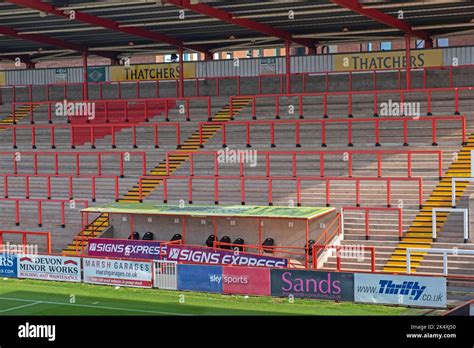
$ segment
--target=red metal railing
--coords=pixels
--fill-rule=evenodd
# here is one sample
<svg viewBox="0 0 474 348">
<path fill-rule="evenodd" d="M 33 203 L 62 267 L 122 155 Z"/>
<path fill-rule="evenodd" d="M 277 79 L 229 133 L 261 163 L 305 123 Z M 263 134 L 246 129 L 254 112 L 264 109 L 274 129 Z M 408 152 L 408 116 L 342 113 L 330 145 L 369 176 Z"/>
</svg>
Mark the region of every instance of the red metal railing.
<svg viewBox="0 0 474 348">
<path fill-rule="evenodd" d="M 81 124 L 75 125 L 73 124 L 67 125 L 6 125 L 0 127 L 5 130 L 11 130 L 11 132 L 3 132 L 2 134 L 4 137 L 11 134 L 11 142 L 14 149 L 18 149 L 17 140 L 17 135 L 18 131 L 25 130 L 31 132 L 31 147 L 36 150 L 36 132 L 39 130 L 46 130 L 50 132 L 50 145 L 54 150 L 56 147 L 55 137 L 58 130 L 65 131 L 69 133 L 70 144 L 71 148 L 75 148 L 77 144 L 75 132 L 79 130 L 86 130 L 89 135 L 89 141 L 91 144 L 91 148 L 95 149 L 96 139 L 95 130 L 100 129 L 107 129 L 111 135 L 111 147 L 116 149 L 116 131 L 127 128 L 132 130 L 131 141 L 133 148 L 138 148 L 137 137 L 137 128 L 153 129 L 153 139 L 155 148 L 159 148 L 159 141 L 158 132 L 159 128 L 174 128 L 176 145 L 180 144 L 180 122 L 166 122 L 164 123 L 155 123 L 151 124 L 147 123 L 141 124 L 120 123 L 114 124 Z"/>
<path fill-rule="evenodd" d="M 207 108 L 207 118 L 210 119 L 212 110 L 211 97 L 207 96 L 201 97 L 165 98 L 155 99 L 157 98 L 135 98 L 119 100 L 114 99 L 90 100 L 75 100 L 67 102 L 82 103 L 94 103 L 95 113 L 95 119 L 99 119 L 103 122 L 107 123 L 110 121 L 128 122 L 138 117 L 141 120 L 148 122 L 150 118 L 157 116 L 157 111 L 163 114 L 165 121 L 169 121 L 170 109 L 175 108 L 177 102 L 183 102 L 184 109 L 178 110 L 177 115 L 182 115 L 185 120 L 190 121 L 192 117 L 200 117 L 204 114 L 201 111 L 197 114 L 191 115 L 191 103 L 204 101 Z M 43 114 L 46 110 L 35 110 L 32 105 L 47 106 L 48 123 L 54 123 L 55 118 L 62 117 L 63 122 L 69 122 L 73 119 L 82 119 L 88 122 L 86 115 L 73 116 L 61 115 L 56 115 L 58 102 L 52 101 L 45 101 L 31 102 L 13 102 L 12 105 L 13 124 L 16 124 L 16 111 L 18 106 L 29 106 L 29 115 L 30 123 L 35 123 L 35 113 L 39 113 Z M 67 108 L 63 112 L 67 112 Z"/>
<path fill-rule="evenodd" d="M 18 169 L 19 163 L 29 163 L 29 161 L 33 161 L 33 173 L 24 173 L 27 174 L 38 174 L 38 164 L 39 160 L 43 160 L 42 167 L 46 167 L 46 161 L 51 169 L 51 163 L 53 164 L 53 173 L 41 173 L 43 174 L 60 175 L 60 164 L 66 158 L 74 160 L 75 166 L 72 173 L 61 173 L 62 174 L 77 175 L 77 176 L 81 175 L 81 159 L 85 157 L 95 157 L 96 173 L 97 176 L 102 176 L 104 171 L 102 163 L 105 161 L 104 157 L 118 157 L 117 161 L 119 164 L 119 175 L 122 179 L 124 176 L 124 172 L 125 162 L 130 162 L 130 160 L 125 160 L 125 158 L 137 156 L 141 157 L 142 171 L 142 175 L 146 175 L 146 153 L 142 151 L 126 152 L 109 152 L 105 151 L 91 152 L 83 151 L 85 152 L 32 152 L 23 151 L 19 152 L 0 152 L 0 159 L 4 165 L 10 156 L 12 163 L 12 169 L 8 172 L 13 172 L 13 174 L 18 174 L 19 170 Z M 48 158 L 54 161 L 48 162 Z"/>
<path fill-rule="evenodd" d="M 402 78 L 405 68 L 391 68 L 389 69 L 367 70 L 354 70 L 326 72 L 316 72 L 294 73 L 290 75 L 293 77 L 301 77 L 301 85 L 304 93 L 309 92 L 308 85 L 308 80 L 317 76 L 322 76 L 325 81 L 320 81 L 320 85 L 324 85 L 324 89 L 327 93 L 330 88 L 330 78 L 333 76 L 348 75 L 346 91 L 352 91 L 355 79 L 354 77 L 362 73 L 372 75 L 372 89 L 378 88 L 378 75 L 389 72 L 396 73 L 396 85 L 400 90 L 402 86 Z M 175 96 L 179 97 L 179 79 L 157 81 L 159 80 L 112 81 L 102 82 L 88 82 L 90 96 L 95 86 L 98 88 L 98 100 L 103 99 L 105 89 L 115 88 L 116 99 L 121 99 L 123 86 L 129 86 L 135 90 L 135 98 L 141 98 L 141 85 L 153 85 L 155 90 L 153 94 L 156 98 L 160 98 L 160 84 L 165 83 L 175 83 Z M 227 81 L 231 80 L 235 81 L 234 85 L 237 96 L 241 94 L 242 79 L 246 79 L 239 76 L 222 76 L 220 77 L 206 77 L 186 78 L 185 82 L 194 83 L 194 92 L 189 92 L 194 94 L 194 96 L 199 96 L 200 92 L 199 81 L 208 85 L 215 84 L 215 96 L 221 95 L 220 88 L 222 81 Z M 446 87 L 454 87 L 456 84 L 454 80 L 454 71 L 472 68 L 474 65 L 466 65 L 452 66 L 447 66 L 411 68 L 411 73 L 422 72 L 423 76 L 422 88 L 427 88 L 429 78 L 428 76 L 430 71 L 447 71 L 446 82 Z M 273 86 L 277 80 L 279 90 L 283 93 L 285 88 L 285 74 L 266 74 L 247 78 L 251 81 L 257 79 L 255 86 L 258 94 L 264 94 L 263 90 L 264 80 L 269 80 Z M 50 83 L 52 84 L 37 85 L 43 87 L 47 100 L 51 100 L 50 95 L 51 89 L 56 88 L 62 89 L 62 95 L 58 98 L 61 100 L 68 98 L 68 87 L 77 87 L 82 90 L 83 83 Z M 17 102 L 17 89 L 26 88 L 29 101 L 33 101 L 33 85 L 29 84 L 23 85 L 9 85 L 0 87 L 0 100 L 2 100 L 2 89 L 12 88 L 12 100 Z"/>
<path fill-rule="evenodd" d="M 343 124 L 347 125 L 347 140 L 348 146 L 353 146 L 353 124 L 373 124 L 375 128 L 373 137 L 375 141 L 375 146 L 380 146 L 380 123 L 401 122 L 403 129 L 403 146 L 409 145 L 408 138 L 408 123 L 426 122 L 430 125 L 432 133 L 432 145 L 437 145 L 437 123 L 440 121 L 448 121 L 452 123 L 455 120 L 460 121 L 461 125 L 462 139 L 461 144 L 466 144 L 466 120 L 465 116 L 433 116 L 429 117 L 412 118 L 404 117 L 370 118 L 338 119 L 331 119 L 291 120 L 232 121 L 224 123 L 220 122 L 199 122 L 199 142 L 201 147 L 203 147 L 203 127 L 220 125 L 222 130 L 222 146 L 227 147 L 227 128 L 239 126 L 245 128 L 246 136 L 246 146 L 251 148 L 251 126 L 260 125 L 265 125 L 269 127 L 270 141 L 270 147 L 276 147 L 275 134 L 275 126 L 280 125 L 293 125 L 295 133 L 295 143 L 296 147 L 301 147 L 300 137 L 301 127 L 307 125 L 319 125 L 321 128 L 321 146 L 326 148 L 326 133 L 328 124 Z"/>
<path fill-rule="evenodd" d="M 305 247 L 289 246 L 268 246 L 245 244 L 237 244 L 214 241 L 213 244 L 213 248 L 225 247 L 238 248 L 242 248 L 244 253 L 249 251 L 247 250 L 256 250 L 260 256 L 262 253 L 267 252 L 271 254 L 271 256 L 277 257 L 288 258 L 288 268 L 301 266 L 302 265 L 298 262 L 289 258 L 298 259 L 296 258 L 304 259 L 306 258 Z M 307 261 L 303 267 L 308 268 Z"/>
<path fill-rule="evenodd" d="M 103 227 L 109 226 L 108 225 L 108 219 L 104 219 L 104 220 L 97 224 L 95 220 L 91 223 L 87 223 L 82 229 L 80 235 L 80 237 L 76 237 L 75 239 L 75 243 L 76 255 L 79 255 L 79 249 L 81 250 L 81 254 L 83 255 L 85 250 L 86 244 L 90 236 L 96 236 L 97 232 Z M 85 231 L 86 229 L 90 229 L 88 236 L 85 235 Z M 81 242 L 81 244 L 79 247 L 79 242 Z"/>
<path fill-rule="evenodd" d="M 216 205 L 219 201 L 219 180 L 236 181 L 238 186 L 240 183 L 241 204 L 246 204 L 246 191 L 245 186 L 246 182 L 264 182 L 267 186 L 267 197 L 269 205 L 273 205 L 273 181 L 283 181 L 295 183 L 296 189 L 296 197 L 297 205 L 301 207 L 301 183 L 306 181 L 315 182 L 325 182 L 325 199 L 327 207 L 331 205 L 331 182 L 349 181 L 355 183 L 355 205 L 360 207 L 361 201 L 361 182 L 380 182 L 385 183 L 386 191 L 386 203 L 387 207 L 391 207 L 392 189 L 392 183 L 399 181 L 410 181 L 416 183 L 418 187 L 418 200 L 420 208 L 423 202 L 423 178 L 417 178 L 394 177 L 382 178 L 369 177 L 355 178 L 306 176 L 302 177 L 282 176 L 274 176 L 270 177 L 262 176 L 247 176 L 243 177 L 237 176 L 215 176 L 211 175 L 203 176 L 184 176 L 175 175 L 171 176 L 141 176 L 138 183 L 139 195 L 139 201 L 142 202 L 144 197 L 143 190 L 143 181 L 147 179 L 162 180 L 161 184 L 163 188 L 163 200 L 166 204 L 168 200 L 168 181 L 186 180 L 188 188 L 188 199 L 189 203 L 193 203 L 193 181 L 200 180 L 207 180 L 213 182 L 214 199 Z M 287 193 L 292 195 L 292 192 Z"/>
<path fill-rule="evenodd" d="M 114 196 L 116 201 L 118 201 L 119 195 L 119 176 L 106 176 L 104 175 L 100 176 L 84 174 L 79 176 L 63 174 L 54 175 L 44 174 L 28 175 L 30 174 L 0 174 L 0 177 L 3 177 L 3 182 L 4 198 L 9 198 L 9 179 L 14 178 L 24 178 L 25 180 L 24 184 L 25 198 L 30 199 L 30 180 L 33 178 L 43 178 L 46 182 L 47 199 L 52 199 L 52 184 L 51 180 L 55 178 L 64 179 L 60 184 L 55 184 L 63 189 L 65 180 L 67 180 L 68 194 L 70 200 L 74 199 L 74 190 L 73 179 L 90 179 L 91 183 L 90 185 L 91 189 L 90 198 L 91 196 L 94 203 L 96 199 L 96 180 L 108 180 L 110 179 L 114 181 Z M 43 198 L 42 196 L 37 198 Z"/>
<path fill-rule="evenodd" d="M 316 240 L 315 244 L 322 244 L 326 245 L 332 241 L 334 237 L 339 236 L 340 236 L 342 228 L 342 215 L 339 213 L 337 213 L 336 216 L 323 231 L 320 237 Z M 313 257 L 314 259 L 314 255 L 313 253 Z"/>
<path fill-rule="evenodd" d="M 345 211 L 364 211 L 364 218 L 365 236 L 366 240 L 370 240 L 370 222 L 369 224 L 370 216 L 370 212 L 375 211 L 393 211 L 397 213 L 397 233 L 400 240 L 401 240 L 403 233 L 403 209 L 395 207 L 343 207 L 342 210 L 343 215 Z"/>
<path fill-rule="evenodd" d="M 59 204 L 60 215 L 61 223 L 61 227 L 65 229 L 66 223 L 66 205 L 69 205 L 71 208 L 72 203 L 75 207 L 76 204 L 81 205 L 84 209 L 88 207 L 88 200 L 70 200 L 58 199 L 24 198 L 0 198 L 0 203 L 5 202 L 5 203 L 9 202 L 14 203 L 15 211 L 15 222 L 16 226 L 20 226 L 21 222 L 20 209 L 21 211 L 20 203 L 29 204 L 36 204 L 37 208 L 37 216 L 38 226 L 42 228 L 43 220 L 43 206 L 47 204 L 52 205 Z M 51 211 L 52 207 L 47 210 Z"/>
<path fill-rule="evenodd" d="M 109 220 L 105 219 L 98 224 L 95 223 L 95 219 L 91 224 L 88 224 L 82 228 L 80 235 L 80 237 L 76 237 L 75 239 L 76 251 L 76 255 L 79 255 L 79 249 L 81 249 L 81 254 L 84 255 L 84 252 L 86 247 L 86 243 L 89 239 L 90 236 L 96 236 L 98 230 L 104 227 L 108 226 Z M 89 233 L 86 237 L 85 232 L 86 229 L 90 229 Z M 79 245 L 79 240 L 81 243 L 80 247 Z"/>
<path fill-rule="evenodd" d="M 51 252 L 51 236 L 50 232 L 42 232 L 22 231 L 18 231 L 0 230 L 0 252 L 4 252 L 4 246 L 5 248 L 4 240 L 4 236 L 7 235 L 19 235 L 22 237 L 23 253 L 27 252 L 28 236 L 33 236 L 38 237 L 36 236 L 46 237 L 46 249 L 48 254 L 52 253 Z"/>
<path fill-rule="evenodd" d="M 265 167 L 265 176 L 271 177 L 271 159 L 276 157 L 280 160 L 285 157 L 291 157 L 291 162 L 284 163 L 291 163 L 291 170 L 293 178 L 298 176 L 298 160 L 302 160 L 316 156 L 319 160 L 319 171 L 320 177 L 324 177 L 325 175 L 327 157 L 343 156 L 343 162 L 347 162 L 347 177 L 353 177 L 353 167 L 354 157 L 358 156 L 371 155 L 376 157 L 377 165 L 377 177 L 383 177 L 383 168 L 382 163 L 383 155 L 406 155 L 407 169 L 407 177 L 412 177 L 413 159 L 413 155 L 435 155 L 437 163 L 438 176 L 442 177 L 443 168 L 442 151 L 438 150 L 336 150 L 334 151 L 258 151 L 255 155 L 264 157 Z M 206 170 L 213 168 L 214 175 L 219 176 L 219 158 L 223 152 L 215 151 L 201 151 L 197 152 L 173 151 L 166 152 L 165 165 L 166 175 L 170 175 L 170 156 L 177 155 L 187 155 L 189 163 L 189 175 L 194 177 L 196 165 L 195 161 L 196 157 L 202 157 L 209 156 L 213 159 L 206 161 Z M 245 176 L 245 158 L 238 158 L 238 163 L 240 176 Z M 245 153 L 241 156 L 245 157 Z M 312 164 L 316 164 L 315 160 Z M 229 163 L 223 162 L 227 165 Z"/>
<path fill-rule="evenodd" d="M 343 225 L 342 227 L 343 221 L 342 214 L 337 212 L 336 216 L 323 231 L 319 238 L 315 242 L 314 244 L 324 245 L 328 245 L 337 237 L 341 236 Z M 317 257 L 319 257 L 315 253 L 314 247 L 311 246 L 311 258 L 313 266 L 311 267 L 315 268 L 314 263 L 317 262 Z"/>
<path fill-rule="evenodd" d="M 286 107 L 293 106 L 293 113 L 302 119 L 305 116 L 304 105 L 305 98 L 310 98 L 314 104 L 314 98 L 319 98 L 323 107 L 322 118 L 328 118 L 330 113 L 328 110 L 330 105 L 329 97 L 347 97 L 347 115 L 352 118 L 353 110 L 353 96 L 363 96 L 372 97 L 373 103 L 373 115 L 378 117 L 380 108 L 379 101 L 380 96 L 384 94 L 399 94 L 399 102 L 406 102 L 406 94 L 411 93 L 422 94 L 426 101 L 427 105 L 427 115 L 431 115 L 433 111 L 431 102 L 433 93 L 443 93 L 444 95 L 449 92 L 454 92 L 452 108 L 455 115 L 459 115 L 459 91 L 474 91 L 473 87 L 455 87 L 443 88 L 439 88 L 420 88 L 413 90 L 394 89 L 390 90 L 349 91 L 298 93 L 291 93 L 252 95 L 239 96 L 239 98 L 246 97 L 252 99 L 252 111 L 251 115 L 254 120 L 257 120 L 258 109 L 257 100 L 271 100 L 273 104 L 275 119 L 280 119 L 281 115 L 281 107 Z M 296 102 L 282 104 L 281 98 L 293 98 Z M 232 100 L 237 97 L 229 96 L 231 113 L 232 111 Z M 339 98 L 334 104 L 339 105 L 341 102 Z M 267 110 L 269 106 L 268 102 L 264 106 Z"/>
<path fill-rule="evenodd" d="M 372 273 L 376 271 L 376 264 L 375 247 L 371 246 L 359 245 L 333 245 L 313 244 L 313 269 L 321 269 L 318 266 L 318 254 L 319 250 L 336 249 L 336 271 L 342 271 L 341 261 L 342 257 L 341 252 L 348 251 L 352 251 L 355 249 L 361 249 L 364 251 L 369 251 L 371 256 L 371 261 L 370 270 Z M 353 256 L 348 257 L 353 259 Z"/>
</svg>

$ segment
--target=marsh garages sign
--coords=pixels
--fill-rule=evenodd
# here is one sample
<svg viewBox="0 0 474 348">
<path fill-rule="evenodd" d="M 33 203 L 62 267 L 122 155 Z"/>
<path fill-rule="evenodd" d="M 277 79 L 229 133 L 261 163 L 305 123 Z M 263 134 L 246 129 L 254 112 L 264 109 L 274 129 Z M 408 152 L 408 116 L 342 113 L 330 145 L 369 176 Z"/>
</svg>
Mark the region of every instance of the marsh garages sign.
<svg viewBox="0 0 474 348">
<path fill-rule="evenodd" d="M 26 255 L 18 257 L 18 277 L 23 278 L 47 280 L 58 281 L 81 282 L 81 259 L 74 257 L 55 256 L 37 255 Z"/>
<path fill-rule="evenodd" d="M 134 287 L 152 287 L 152 262 L 140 262 L 121 260 L 102 259 L 92 258 L 83 258 L 84 283 L 112 285 L 120 285 Z"/>
<path fill-rule="evenodd" d="M 393 275 L 363 274 L 354 274 L 355 298 L 355 302 L 394 304 L 410 306 L 433 307 L 445 308 L 447 291 L 446 286 L 446 279 L 441 277 L 425 277 L 415 276 Z"/>
</svg>

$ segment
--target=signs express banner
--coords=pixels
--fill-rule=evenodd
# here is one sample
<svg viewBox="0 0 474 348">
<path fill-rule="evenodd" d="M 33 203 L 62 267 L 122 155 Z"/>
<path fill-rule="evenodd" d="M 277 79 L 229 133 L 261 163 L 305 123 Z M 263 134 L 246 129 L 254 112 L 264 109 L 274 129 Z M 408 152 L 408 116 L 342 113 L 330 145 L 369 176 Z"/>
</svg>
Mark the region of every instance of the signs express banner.
<svg viewBox="0 0 474 348">
<path fill-rule="evenodd" d="M 16 278 L 17 276 L 17 255 L 13 254 L 5 253 L 0 253 L 0 277 L 7 277 Z"/>
<path fill-rule="evenodd" d="M 295 297 L 332 300 L 349 301 L 354 301 L 354 273 L 336 272 L 310 271 L 286 269 L 287 270 L 271 269 L 271 296 L 286 297 L 292 295 Z"/>
<path fill-rule="evenodd" d="M 150 241 L 117 239 L 99 238 L 89 238 L 88 255 L 93 256 L 117 258 L 140 259 L 160 260 L 160 242 Z"/>
<path fill-rule="evenodd" d="M 289 264 L 287 259 L 241 252 L 237 252 L 233 250 L 216 250 L 212 248 L 195 246 L 179 245 L 169 245 L 166 254 L 166 259 L 171 261 L 200 263 L 248 266 L 279 268 L 284 268 Z"/>
<path fill-rule="evenodd" d="M 40 255 L 20 255 L 18 262 L 18 278 L 25 278 L 47 280 L 58 281 L 77 282 L 81 282 L 81 259 L 77 257 L 58 256 Z"/>
<path fill-rule="evenodd" d="M 84 258 L 83 261 L 84 283 L 88 283 L 108 285 L 120 285 L 132 287 L 152 287 L 152 262 L 140 262 L 124 260 L 101 259 L 95 258 Z"/>
<path fill-rule="evenodd" d="M 400 275 L 363 274 L 355 274 L 355 302 L 393 304 L 412 306 L 416 306 L 446 308 L 446 300 L 447 293 L 446 282 L 446 278 L 440 277 L 428 277 Z"/>
</svg>

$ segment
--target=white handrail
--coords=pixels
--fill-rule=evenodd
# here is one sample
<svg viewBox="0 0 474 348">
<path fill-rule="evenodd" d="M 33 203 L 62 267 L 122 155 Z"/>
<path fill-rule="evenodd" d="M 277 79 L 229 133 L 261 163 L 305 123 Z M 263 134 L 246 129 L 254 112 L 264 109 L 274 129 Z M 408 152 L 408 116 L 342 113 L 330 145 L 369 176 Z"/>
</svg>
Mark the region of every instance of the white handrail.
<svg viewBox="0 0 474 348">
<path fill-rule="evenodd" d="M 434 253 L 438 253 L 443 255 L 443 275 L 448 275 L 448 260 L 447 258 L 448 254 L 457 255 L 474 255 L 474 250 L 468 250 L 453 248 L 448 249 L 440 248 L 406 248 L 406 273 L 409 274 L 411 273 L 411 252 L 419 252 Z"/>
<path fill-rule="evenodd" d="M 467 242 L 469 238 L 469 218 L 468 209 L 456 208 L 433 208 L 432 211 L 432 237 L 433 241 L 436 241 L 437 235 L 436 226 L 437 228 L 436 221 L 437 221 L 436 214 L 438 212 L 459 212 L 463 213 L 463 221 L 464 219 L 463 227 L 464 243 L 468 243 Z"/>
<path fill-rule="evenodd" d="M 460 182 L 464 181 L 470 182 L 474 182 L 474 177 L 452 177 L 451 181 L 452 199 L 452 208 L 456 208 L 456 182 Z"/>
</svg>

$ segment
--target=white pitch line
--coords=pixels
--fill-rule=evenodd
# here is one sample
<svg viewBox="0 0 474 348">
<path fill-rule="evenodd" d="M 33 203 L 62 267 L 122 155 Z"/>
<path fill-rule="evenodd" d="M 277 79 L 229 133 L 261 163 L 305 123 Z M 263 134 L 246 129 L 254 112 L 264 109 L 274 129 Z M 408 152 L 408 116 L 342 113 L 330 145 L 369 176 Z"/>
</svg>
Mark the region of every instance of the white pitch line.
<svg viewBox="0 0 474 348">
<path fill-rule="evenodd" d="M 45 304 L 64 305 L 90 308 L 94 308 L 114 310 L 134 312 L 148 313 L 153 314 L 164 314 L 168 315 L 187 316 L 192 316 L 192 314 L 184 314 L 167 312 L 159 311 L 152 311 L 135 309 L 121 308 L 117 307 L 99 306 L 80 304 L 65 303 L 46 301 L 39 301 L 41 302 L 31 300 L 23 299 L 12 298 L 0 297 L 0 300 L 10 300 L 15 301 L 32 302 L 36 302 L 29 305 L 32 305 L 41 303 Z M 25 307 L 28 305 L 20 306 L 21 307 Z"/>
<path fill-rule="evenodd" d="M 3 310 L 0 310 L 0 313 L 2 313 L 14 310 L 31 306 L 43 303 L 44 302 L 33 302 L 35 303 L 31 303 L 24 305 L 15 307 Z"/>
</svg>

